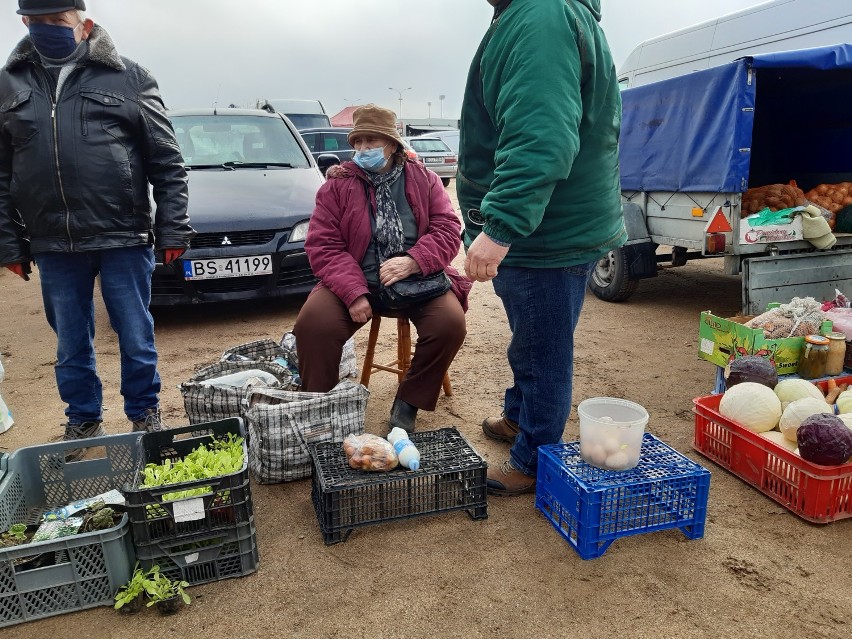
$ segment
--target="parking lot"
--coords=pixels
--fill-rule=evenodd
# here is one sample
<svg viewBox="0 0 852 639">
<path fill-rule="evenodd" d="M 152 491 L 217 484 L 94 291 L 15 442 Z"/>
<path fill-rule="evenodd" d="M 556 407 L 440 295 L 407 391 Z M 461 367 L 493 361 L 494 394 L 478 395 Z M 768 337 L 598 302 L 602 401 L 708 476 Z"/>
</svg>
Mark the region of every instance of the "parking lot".
<svg viewBox="0 0 852 639">
<path fill-rule="evenodd" d="M 28 637 L 155 637 L 170 633 L 186 637 L 499 637 L 787 637 L 848 638 L 852 616 L 850 520 L 822 527 L 808 524 L 692 451 L 692 399 L 712 390 L 714 367 L 697 359 L 698 317 L 704 309 L 728 317 L 740 307 L 740 279 L 722 275 L 713 260 L 661 271 L 659 278 L 645 281 L 627 304 L 611 305 L 589 295 L 577 335 L 574 405 L 587 397 L 611 395 L 642 403 L 651 415 L 648 430 L 708 468 L 712 474 L 706 536 L 691 542 L 676 530 L 618 539 L 599 560 L 582 561 L 534 508 L 534 496 L 489 499 L 489 519 L 473 522 L 463 512 L 357 529 L 346 543 L 325 547 L 310 500 L 310 480 L 271 486 L 253 486 L 261 561 L 256 575 L 191 588 L 193 605 L 178 617 L 162 618 L 152 611 L 126 619 L 106 607 L 31 623 L 3 632 Z M 0 273 L 0 350 L 7 373 L 1 389 L 18 422 L 0 441 L 7 450 L 45 442 L 60 432 L 63 415 L 53 376 L 55 340 L 44 318 L 37 275 L 26 283 L 3 269 Z M 278 338 L 293 326 L 303 297 L 277 300 L 158 308 L 155 314 L 165 420 L 174 426 L 185 422 L 178 384 L 230 346 L 265 337 Z M 499 464 L 507 448 L 483 437 L 478 423 L 487 415 L 497 413 L 509 372 L 505 359 L 508 331 L 502 309 L 490 285 L 477 284 L 471 297 L 467 341 L 450 369 L 455 395 L 441 398 L 435 413 L 420 413 L 418 429 L 456 426 L 483 456 Z M 106 402 L 105 426 L 110 433 L 126 432 L 118 387 L 118 346 L 101 303 L 97 308 L 97 349 Z M 370 384 L 367 431 L 380 434 L 394 394 L 395 377 L 378 373 Z M 380 338 L 381 359 L 393 359 L 394 335 L 388 326 Z M 565 439 L 577 437 L 576 413 L 572 413 Z M 362 359 L 368 331 L 358 333 L 358 358 Z"/>
</svg>

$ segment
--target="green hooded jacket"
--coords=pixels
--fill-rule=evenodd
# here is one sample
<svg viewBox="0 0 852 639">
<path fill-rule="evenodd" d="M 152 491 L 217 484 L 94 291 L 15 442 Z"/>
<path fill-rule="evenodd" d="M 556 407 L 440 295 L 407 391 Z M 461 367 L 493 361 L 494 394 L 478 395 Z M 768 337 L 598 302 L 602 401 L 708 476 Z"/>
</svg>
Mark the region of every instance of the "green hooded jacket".
<svg viewBox="0 0 852 639">
<path fill-rule="evenodd" d="M 600 26 L 600 0 L 507 0 L 497 6 L 494 19 L 473 60 L 467 81 L 460 125 L 458 197 L 465 224 L 466 247 L 482 230 L 495 241 L 512 244 L 503 265 L 551 269 L 594 261 L 627 241 L 621 205 L 618 163 L 618 138 L 621 121 L 621 102 L 615 70 L 609 47 Z"/>
</svg>

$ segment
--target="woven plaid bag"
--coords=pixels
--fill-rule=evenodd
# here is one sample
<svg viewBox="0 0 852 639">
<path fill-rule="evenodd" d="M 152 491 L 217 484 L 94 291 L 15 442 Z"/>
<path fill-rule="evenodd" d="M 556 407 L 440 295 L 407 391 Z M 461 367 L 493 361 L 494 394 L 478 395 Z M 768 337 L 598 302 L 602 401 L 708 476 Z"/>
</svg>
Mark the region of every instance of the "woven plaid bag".
<svg viewBox="0 0 852 639">
<path fill-rule="evenodd" d="M 246 361 L 268 361 L 280 358 L 287 360 L 288 351 L 271 339 L 265 338 L 236 346 L 229 349 L 224 352 L 221 357 L 221 361 L 241 362 Z"/>
<path fill-rule="evenodd" d="M 256 481 L 261 484 L 278 483 L 305 478 L 311 476 L 311 461 L 308 444 L 318 442 L 342 442 L 347 435 L 364 433 L 365 413 L 369 391 L 361 385 L 350 380 L 343 380 L 328 393 L 307 393 L 265 388 L 252 389 L 247 395 L 245 418 L 248 432 L 249 466 Z"/>
<path fill-rule="evenodd" d="M 200 369 L 186 382 L 179 386 L 184 402 L 185 409 L 190 425 L 234 417 L 243 417 L 243 404 L 248 388 L 208 386 L 201 382 L 229 374 L 252 369 L 258 369 L 272 374 L 279 382 L 281 387 L 285 388 L 289 386 L 292 380 L 292 374 L 285 368 L 272 362 L 256 361 L 244 361 L 240 362 L 219 362 Z"/>
</svg>

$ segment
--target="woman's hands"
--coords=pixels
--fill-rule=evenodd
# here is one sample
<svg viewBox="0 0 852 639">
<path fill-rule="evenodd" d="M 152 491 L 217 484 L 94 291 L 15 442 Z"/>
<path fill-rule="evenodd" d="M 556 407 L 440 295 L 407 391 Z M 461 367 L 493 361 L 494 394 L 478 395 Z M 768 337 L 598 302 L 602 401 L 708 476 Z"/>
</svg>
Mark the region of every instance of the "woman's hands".
<svg viewBox="0 0 852 639">
<path fill-rule="evenodd" d="M 348 308 L 352 321 L 354 322 L 363 324 L 372 318 L 372 309 L 366 295 L 361 295 L 353 301 L 353 302 Z"/>
<path fill-rule="evenodd" d="M 379 271 L 379 279 L 384 286 L 389 286 L 413 274 L 420 273 L 420 269 L 416 261 L 409 256 L 393 257 L 382 264 Z M 348 308 L 352 321 L 363 324 L 370 320 L 373 315 L 371 306 L 365 294 L 354 300 Z"/>
<path fill-rule="evenodd" d="M 381 265 L 379 273 L 379 278 L 382 284 L 387 287 L 413 274 L 420 273 L 420 269 L 416 261 L 408 255 L 392 258 L 386 261 Z"/>
</svg>

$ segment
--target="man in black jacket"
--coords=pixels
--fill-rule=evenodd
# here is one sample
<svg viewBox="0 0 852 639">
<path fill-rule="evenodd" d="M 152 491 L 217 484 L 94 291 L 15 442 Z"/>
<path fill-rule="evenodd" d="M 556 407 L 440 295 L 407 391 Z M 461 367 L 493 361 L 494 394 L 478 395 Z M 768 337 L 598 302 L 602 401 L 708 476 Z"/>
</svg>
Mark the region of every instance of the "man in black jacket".
<svg viewBox="0 0 852 639">
<path fill-rule="evenodd" d="M 0 73 L 0 263 L 27 281 L 32 260 L 38 266 L 47 321 L 58 336 L 56 376 L 60 396 L 66 404 L 65 440 L 77 440 L 102 435 L 102 386 L 95 369 L 93 288 L 96 275 L 100 277 L 102 295 L 121 350 L 121 386 L 125 412 L 135 431 L 162 429 L 158 407 L 160 387 L 152 317 L 148 309 L 156 247 L 166 264 L 181 256 L 193 234 L 187 214 L 187 180 L 182 158 L 155 81 L 146 69 L 119 55 L 106 31 L 85 17 L 84 0 L 19 0 L 19 11 L 30 34 L 20 41 Z M 157 214 L 152 215 L 148 184 L 152 185 Z M 73 450 L 72 457 L 82 456 L 84 448 Z"/>
</svg>

